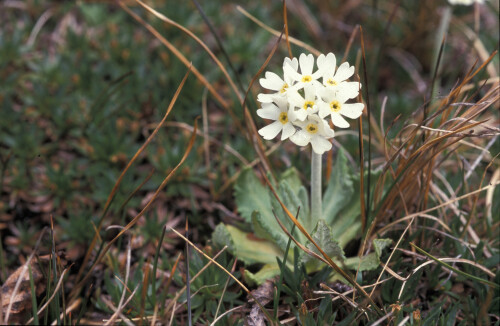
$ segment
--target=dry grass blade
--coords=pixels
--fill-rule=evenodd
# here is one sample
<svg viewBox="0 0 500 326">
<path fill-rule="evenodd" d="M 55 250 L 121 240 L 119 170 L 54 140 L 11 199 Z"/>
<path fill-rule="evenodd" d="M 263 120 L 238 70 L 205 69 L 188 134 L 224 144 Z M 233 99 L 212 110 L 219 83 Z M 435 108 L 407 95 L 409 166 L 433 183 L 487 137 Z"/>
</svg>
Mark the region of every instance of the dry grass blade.
<svg viewBox="0 0 500 326">
<path fill-rule="evenodd" d="M 341 61 L 341 63 L 345 62 L 345 61 L 352 46 L 352 44 L 355 38 L 360 27 L 361 26 L 357 25 L 353 28 L 353 30 L 349 38 L 344 55 Z"/>
<path fill-rule="evenodd" d="M 367 74 L 367 68 L 366 61 L 364 40 L 363 35 L 363 30 L 361 26 L 360 27 L 361 51 L 363 66 L 364 87 L 365 91 L 366 102 L 366 106 L 368 121 L 368 147 L 367 145 L 368 153 L 368 174 L 366 192 L 366 202 L 365 206 L 366 211 L 364 220 L 363 221 L 363 226 L 362 230 L 365 231 L 366 219 L 369 217 L 368 214 L 371 210 L 370 190 L 371 188 L 371 161 L 372 163 L 371 154 L 371 116 L 371 111 L 369 91 L 369 86 Z M 362 172 L 360 179 L 364 179 L 364 175 Z M 360 165 L 364 165 L 364 162 L 362 161 Z M 360 193 L 364 192 L 361 188 Z"/>
<path fill-rule="evenodd" d="M 452 131 L 444 135 L 435 138 L 427 142 L 421 147 L 413 153 L 412 154 L 409 158 L 410 161 L 416 157 L 416 156 L 422 152 L 427 151 L 434 145 L 438 143 L 447 138 L 449 138 L 452 136 L 459 136 L 459 134 L 476 126 L 478 126 L 489 120 L 482 120 L 484 121 L 479 121 L 471 124 Z M 464 135 L 460 137 L 464 137 L 466 135 Z"/>
<path fill-rule="evenodd" d="M 123 322 L 130 326 L 133 326 L 134 324 L 130 322 L 130 320 L 123 315 L 121 311 L 118 310 L 118 308 L 114 307 L 113 303 L 103 296 L 101 296 L 102 301 L 116 313 L 120 316 L 121 320 L 115 320 L 118 322 Z M 134 298 L 135 294 L 139 288 L 140 284 L 138 284 L 132 292 L 129 297 L 124 303 L 122 307 L 123 308 Z M 138 318 L 137 320 L 142 320 L 142 318 Z"/>
<path fill-rule="evenodd" d="M 241 6 L 237 5 L 237 10 L 239 11 L 248 18 L 265 30 L 276 36 L 280 36 L 280 32 L 274 29 L 265 24 L 249 13 L 244 9 Z M 309 45 L 299 40 L 292 37 L 289 37 L 288 39 L 290 43 L 291 43 L 303 48 L 316 56 L 320 56 L 321 52 Z"/>
<path fill-rule="evenodd" d="M 64 315 L 68 316 L 71 312 L 75 310 L 81 303 L 82 302 L 81 299 L 79 299 L 75 301 L 68 307 L 67 307 L 65 311 L 61 313 L 60 318 L 61 319 L 63 319 Z M 57 325 L 57 319 L 53 321 L 51 325 Z M 28 321 L 27 324 L 29 324 Z"/>
<path fill-rule="evenodd" d="M 139 316 L 139 326 L 143 326 L 142 325 L 144 319 L 144 316 L 146 296 L 148 291 L 149 283 L 150 268 L 151 264 L 150 265 L 150 261 L 148 258 L 148 262 L 144 267 L 143 276 L 144 274 L 141 295 L 140 307 Z"/>
<path fill-rule="evenodd" d="M 246 165 L 250 164 L 246 158 L 245 158 L 237 151 L 228 144 L 226 143 L 222 143 L 217 139 L 207 135 L 205 135 L 203 131 L 198 130 L 196 135 L 203 137 L 210 142 L 217 145 L 222 147 L 226 151 L 231 154 L 236 158 L 241 161 L 242 164 Z M 190 125 L 186 123 L 175 121 L 170 121 L 165 123 L 165 127 L 174 127 L 184 129 L 190 132 L 193 132 L 194 128 Z"/>
<path fill-rule="evenodd" d="M 190 266 L 189 262 L 190 258 L 189 246 L 186 242 L 185 250 L 185 254 L 186 274 L 186 298 L 187 302 L 188 320 L 188 325 L 191 326 L 192 324 L 191 298 L 191 291 L 190 270 Z M 189 239 L 188 218 L 186 215 L 185 228 L 185 235 L 186 239 Z"/>
<path fill-rule="evenodd" d="M 217 322 L 225 316 L 235 311 L 244 307 L 245 306 L 238 306 L 233 308 L 229 310 L 228 310 L 219 316 L 215 319 L 214 320 L 210 325 L 211 326 L 217 325 L 216 324 Z"/>
<path fill-rule="evenodd" d="M 477 268 L 481 270 L 487 274 L 489 276 L 493 278 L 495 277 L 495 273 L 494 273 L 487 268 L 473 261 L 461 258 L 448 258 L 444 257 L 446 258 L 439 258 L 437 259 L 443 262 L 458 263 L 463 263 L 468 264 Z M 415 268 L 415 270 L 411 273 L 413 274 L 421 268 L 427 265 L 437 262 L 430 260 Z M 406 278 L 406 280 L 408 280 L 411 275 Z"/>
<path fill-rule="evenodd" d="M 287 48 L 289 55 L 290 59 L 294 58 L 293 57 L 292 51 L 291 49 L 289 36 L 288 25 L 288 18 L 287 11 L 286 0 L 283 0 L 283 17 L 284 23 L 285 37 Z"/>
<path fill-rule="evenodd" d="M 414 243 L 410 242 L 410 245 L 413 247 L 422 254 L 426 256 L 442 266 L 454 272 L 463 276 L 493 287 L 495 288 L 499 288 L 500 286 L 496 283 L 494 283 L 490 281 L 482 279 L 473 275 L 466 273 L 455 268 L 445 263 L 445 261 L 441 259 L 435 257 L 414 244 Z M 494 278 L 494 273 L 490 272 L 487 274 Z"/>
<path fill-rule="evenodd" d="M 365 203 L 364 179 L 364 152 L 363 133 L 363 129 L 362 116 L 358 120 L 358 130 L 359 134 L 358 138 L 359 154 L 360 178 L 360 208 L 362 227 L 362 232 L 364 233 L 366 229 L 366 222 L 367 218 L 366 213 L 367 213 Z"/>
<path fill-rule="evenodd" d="M 220 308 L 223 303 L 223 298 L 227 290 L 229 284 L 230 278 L 228 277 L 225 284 L 220 298 L 219 297 L 219 302 L 216 310 L 214 316 L 214 321 L 211 323 L 214 324 L 219 318 L 217 317 L 220 310 Z M 233 265 L 231 269 L 231 273 L 234 273 L 238 261 L 239 260 L 235 259 Z"/>
</svg>

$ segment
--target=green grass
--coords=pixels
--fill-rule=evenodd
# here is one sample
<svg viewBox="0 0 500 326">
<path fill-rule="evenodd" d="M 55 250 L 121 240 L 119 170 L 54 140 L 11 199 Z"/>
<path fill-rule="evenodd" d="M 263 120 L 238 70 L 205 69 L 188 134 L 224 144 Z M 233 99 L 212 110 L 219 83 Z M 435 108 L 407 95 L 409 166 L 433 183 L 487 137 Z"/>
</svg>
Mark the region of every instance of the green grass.
<svg viewBox="0 0 500 326">
<path fill-rule="evenodd" d="M 219 67 L 195 40 L 175 27 L 158 19 L 134 1 L 127 2 L 128 7 L 176 47 L 207 81 L 205 86 L 192 70 L 182 85 L 188 67 L 141 23 L 115 3 L 36 1 L 0 3 L 0 276 L 4 289 L 15 289 L 17 271 L 32 253 L 44 277 L 20 289 L 28 294 L 19 311 L 11 310 L 8 323 L 23 323 L 34 317 L 34 323 L 62 322 L 75 324 L 102 323 L 111 317 L 124 297 L 116 323 L 124 317 L 136 324 L 150 324 L 153 319 L 164 324 L 187 325 L 186 272 L 192 277 L 203 271 L 191 284 L 193 324 L 210 324 L 218 317 L 217 325 L 243 325 L 250 318 L 271 318 L 268 323 L 300 324 L 369 325 L 384 317 L 382 324 L 437 325 L 500 324 L 499 274 L 499 179 L 499 56 L 495 53 L 486 66 L 480 67 L 498 48 L 498 2 L 488 1 L 483 5 L 450 7 L 446 1 L 385 1 L 287 2 L 288 34 L 324 53 L 331 52 L 355 65 L 363 87 L 363 100 L 369 100 L 371 121 L 363 115 L 363 154 L 360 150 L 357 124 L 346 130 L 337 130 L 333 149 L 323 166 L 330 173 L 340 145 L 345 149 L 351 171 L 374 171 L 371 178 L 352 178 L 364 182 L 364 194 L 367 228 L 344 247 L 347 258 L 374 252 L 371 239 L 392 238 L 392 245 L 381 253 L 381 267 L 353 274 L 355 281 L 369 293 L 382 314 L 367 306 L 362 296 L 327 267 L 311 274 L 300 264 L 298 247 L 290 247 L 286 264 L 280 263 L 279 295 L 270 287 L 245 284 L 270 313 L 264 314 L 242 287 L 223 270 L 191 249 L 189 271 L 185 269 L 185 242 L 170 229 L 182 230 L 188 217 L 191 241 L 230 272 L 243 283 L 246 269 L 254 274 L 263 266 L 247 264 L 212 240 L 212 232 L 220 222 L 249 232 L 253 228 L 239 215 L 232 189 L 240 173 L 259 158 L 245 128 L 249 121 L 239 101 L 278 39 L 243 15 L 232 1 L 200 1 L 201 13 L 193 2 L 153 1 L 147 4 L 196 34 L 218 58 L 237 87 L 237 96 Z M 267 157 L 273 175 L 279 175 L 293 165 L 301 182 L 307 186 L 310 169 L 308 151 L 300 151 L 287 140 Z M 254 2 L 239 5 L 280 34 L 284 24 L 282 2 Z M 163 126 L 114 188 L 124 168 L 162 120 L 180 84 L 179 95 Z M 256 95 L 262 91 L 257 79 L 250 90 L 246 104 L 258 129 L 265 125 L 256 115 Z M 281 43 L 264 71 L 279 72 L 288 50 L 285 42 Z M 186 158 L 142 216 L 135 219 L 188 151 Z M 38 247 L 34 244 L 53 219 L 53 237 L 46 231 Z M 294 57 L 305 51 L 299 45 L 291 44 Z M 190 143 L 197 116 L 199 135 Z M 364 46 L 362 53 L 358 24 L 362 26 Z M 265 151 L 277 141 L 263 141 Z M 117 238 L 121 227 L 132 226 Z M 45 310 L 36 317 L 35 311 L 46 305 Z M 354 42 L 345 51 L 351 34 Z M 257 173 L 261 163 L 251 165 Z M 29 274 L 35 274 L 32 262 Z M 127 268 L 130 273 L 124 285 Z"/>
</svg>

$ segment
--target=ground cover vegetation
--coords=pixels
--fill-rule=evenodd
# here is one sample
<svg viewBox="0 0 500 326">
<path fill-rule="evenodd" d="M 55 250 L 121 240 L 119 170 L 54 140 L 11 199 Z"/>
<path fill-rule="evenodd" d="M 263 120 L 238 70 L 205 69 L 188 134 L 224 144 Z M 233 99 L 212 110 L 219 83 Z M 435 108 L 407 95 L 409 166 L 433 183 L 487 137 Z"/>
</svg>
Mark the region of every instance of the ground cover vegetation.
<svg viewBox="0 0 500 326">
<path fill-rule="evenodd" d="M 13 324 L 332 325 L 500 325 L 500 218 L 499 109 L 499 1 L 404 1 L 194 1 L 135 0 L 100 2 L 23 1 L 9 0 L 0 2 L 0 238 L 1 324 Z M 317 80 L 315 97 L 305 85 L 284 105 L 269 94 L 278 91 L 272 72 L 302 87 L 306 62 L 293 61 L 310 54 L 316 69 L 326 62 L 338 66 Z M 310 181 L 315 152 L 321 153 L 319 173 L 323 185 Z M 349 80 L 342 97 L 324 90 Z M 321 139 L 305 132 L 311 126 L 320 128 Z M 312 109 L 313 118 L 293 106 Z M 306 106 L 311 99 L 321 102 L 319 107 Z M 339 71 L 353 73 L 341 80 Z"/>
</svg>

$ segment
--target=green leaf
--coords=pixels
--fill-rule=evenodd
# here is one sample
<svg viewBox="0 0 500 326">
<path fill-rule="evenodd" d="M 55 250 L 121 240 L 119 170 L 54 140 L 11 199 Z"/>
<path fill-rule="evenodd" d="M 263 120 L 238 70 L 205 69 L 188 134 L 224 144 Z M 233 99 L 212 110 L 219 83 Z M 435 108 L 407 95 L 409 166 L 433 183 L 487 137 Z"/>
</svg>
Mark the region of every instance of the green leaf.
<svg viewBox="0 0 500 326">
<path fill-rule="evenodd" d="M 339 149 L 335 165 L 333 167 L 327 187 L 323 197 L 323 216 L 327 224 L 331 225 L 337 215 L 351 200 L 355 191 L 353 181 L 353 171 L 347 166 L 347 158 L 343 149 Z"/>
<path fill-rule="evenodd" d="M 283 172 L 280 176 L 280 181 L 286 181 L 294 193 L 298 193 L 299 189 L 302 187 L 302 183 L 300 179 L 299 175 L 297 171 L 294 167 L 292 167 Z"/>
<path fill-rule="evenodd" d="M 227 246 L 229 252 L 234 253 L 235 250 L 234 245 L 233 239 L 231 235 L 226 226 L 222 223 L 221 223 L 216 226 L 216 227 L 212 235 L 212 239 L 215 244 L 221 247 Z"/>
<path fill-rule="evenodd" d="M 221 245 L 227 245 L 230 252 L 243 262 L 248 265 L 256 263 L 269 264 L 276 264 L 276 256 L 281 257 L 283 256 L 283 252 L 274 244 L 264 239 L 257 238 L 253 234 L 244 232 L 233 226 L 229 225 L 219 224 L 214 232 L 212 236 L 214 243 Z"/>
<path fill-rule="evenodd" d="M 360 217 L 361 213 L 360 194 L 360 175 L 358 174 L 352 177 L 354 188 L 354 193 L 348 202 L 348 203 L 337 215 L 330 225 L 332 229 L 333 235 L 342 248 L 350 241 L 361 236 L 361 221 Z M 372 172 L 372 190 L 376 183 L 375 181 L 381 172 L 380 172 Z"/>
<path fill-rule="evenodd" d="M 274 217 L 274 215 L 272 219 L 267 216 L 263 215 L 259 212 L 255 211 L 252 217 L 252 223 L 253 229 L 256 235 L 261 238 L 268 240 L 274 243 L 283 250 L 285 249 L 288 240 L 288 236 L 284 233 L 280 226 Z"/>
<path fill-rule="evenodd" d="M 315 225 L 310 225 L 311 221 L 309 216 L 304 213 L 303 209 L 305 205 L 297 194 L 300 189 L 301 188 L 297 187 L 295 192 L 285 179 L 280 182 L 279 190 L 280 196 L 283 203 L 288 209 L 291 213 L 295 215 L 299 211 L 297 218 L 302 224 L 310 233 Z M 293 224 L 289 217 L 285 214 L 279 205 L 279 210 L 282 214 L 282 218 L 280 221 L 290 230 Z M 305 240 L 301 232 L 297 232 L 296 236 L 299 241 Z M 279 204 L 275 198 L 273 198 L 274 203 Z"/>
<path fill-rule="evenodd" d="M 243 276 L 246 283 L 250 286 L 259 285 L 265 282 L 266 280 L 271 279 L 280 274 L 280 269 L 278 264 L 265 264 L 257 273 L 253 273 L 245 269 Z"/>
<path fill-rule="evenodd" d="M 348 268 L 352 270 L 357 270 L 361 271 L 372 270 L 376 269 L 380 264 L 380 258 L 383 249 L 387 247 L 392 243 L 392 239 L 373 239 L 373 244 L 375 251 L 361 258 L 357 257 L 352 257 L 345 260 L 344 265 Z"/>
<path fill-rule="evenodd" d="M 303 186 L 302 185 L 299 189 L 298 194 L 297 194 L 303 206 L 301 208 L 301 212 L 303 212 L 303 216 L 306 216 L 308 219 L 310 215 L 310 210 L 309 199 L 307 189 Z"/>
<path fill-rule="evenodd" d="M 266 215 L 270 214 L 272 217 L 270 197 L 268 189 L 263 185 L 260 182 L 251 168 L 244 170 L 239 177 L 235 185 L 235 198 L 239 213 L 246 221 L 250 223 L 252 218 L 252 214 L 254 210 L 261 212 L 261 214 Z"/>
<path fill-rule="evenodd" d="M 380 260 L 379 259 L 375 253 L 371 253 L 361 258 L 357 257 L 351 257 L 346 259 L 344 263 L 345 267 L 352 270 L 357 270 L 361 271 L 372 270 L 376 269 L 379 265 L 380 264 Z"/>
<path fill-rule="evenodd" d="M 342 249 L 332 236 L 332 232 L 330 228 L 323 219 L 320 219 L 312 234 L 312 238 L 325 253 L 331 258 L 338 261 L 343 261 L 345 258 L 344 253 Z M 309 255 L 304 255 L 301 262 L 305 263 L 309 270 L 314 271 L 319 269 L 325 265 L 322 262 Z M 306 245 L 307 248 L 320 255 L 321 255 L 316 247 L 312 243 L 308 241 Z"/>
<path fill-rule="evenodd" d="M 378 257 L 380 257 L 382 253 L 382 250 L 391 245 L 393 241 L 392 240 L 392 239 L 387 238 L 385 239 L 374 239 L 373 241 L 373 245 L 376 253 Z"/>
</svg>

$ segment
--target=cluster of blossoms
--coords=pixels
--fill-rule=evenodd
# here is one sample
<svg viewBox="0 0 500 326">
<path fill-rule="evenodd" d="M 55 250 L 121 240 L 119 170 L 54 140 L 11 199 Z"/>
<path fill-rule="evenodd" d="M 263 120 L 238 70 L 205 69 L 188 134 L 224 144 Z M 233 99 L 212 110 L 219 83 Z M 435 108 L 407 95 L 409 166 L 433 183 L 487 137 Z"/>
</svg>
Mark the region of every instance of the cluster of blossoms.
<svg viewBox="0 0 500 326">
<path fill-rule="evenodd" d="M 354 74 L 354 67 L 345 62 L 336 69 L 336 59 L 334 54 L 328 53 L 325 57 L 322 53 L 316 60 L 317 70 L 313 72 L 315 60 L 312 54 L 301 54 L 298 60 L 285 58 L 283 65 L 283 79 L 273 72 L 266 72 L 265 78 L 260 79 L 261 86 L 275 92 L 268 94 L 258 94 L 258 101 L 262 103 L 262 108 L 256 111 L 261 118 L 276 120 L 258 131 L 266 139 L 274 139 L 281 131 L 281 140 L 289 139 L 300 147 L 311 143 L 314 153 L 321 154 L 331 149 L 332 145 L 328 139 L 334 137 L 334 132 L 326 119 L 330 116 L 333 126 L 341 128 L 348 128 L 349 124 L 344 117 L 355 119 L 361 115 L 365 105 L 361 103 L 345 103 L 349 100 L 357 97 L 361 86 L 359 82 L 350 82 L 346 80 Z"/>
<path fill-rule="evenodd" d="M 484 2 L 484 0 L 448 0 L 449 3 L 453 5 L 471 5 L 475 3 L 483 4 Z"/>
</svg>

